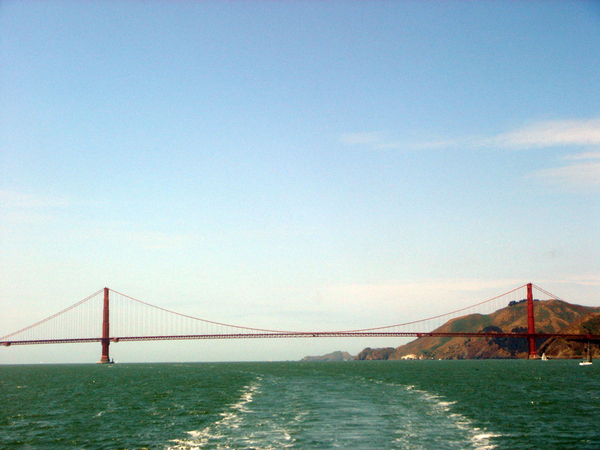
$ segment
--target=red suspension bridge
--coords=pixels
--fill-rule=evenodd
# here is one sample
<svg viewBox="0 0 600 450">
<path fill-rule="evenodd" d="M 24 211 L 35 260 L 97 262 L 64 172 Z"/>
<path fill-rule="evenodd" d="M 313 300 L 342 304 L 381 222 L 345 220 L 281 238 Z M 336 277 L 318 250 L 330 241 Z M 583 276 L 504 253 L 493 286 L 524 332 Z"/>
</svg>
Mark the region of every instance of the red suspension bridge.
<svg viewBox="0 0 600 450">
<path fill-rule="evenodd" d="M 600 335 L 585 334 L 537 333 L 535 327 L 535 310 L 534 291 L 537 300 L 562 300 L 548 292 L 530 283 L 506 293 L 461 309 L 420 320 L 373 328 L 333 331 L 285 331 L 232 325 L 199 318 L 165 309 L 105 288 L 53 315 L 15 332 L 0 337 L 0 346 L 100 342 L 102 349 L 101 363 L 110 363 L 109 348 L 111 343 L 131 341 L 213 339 L 354 337 L 502 337 L 528 340 L 529 358 L 537 357 L 536 338 L 561 338 L 570 340 L 599 341 Z M 527 322 L 527 332 L 442 332 L 433 330 L 451 319 L 471 314 L 489 314 L 499 309 L 526 300 Z"/>
</svg>

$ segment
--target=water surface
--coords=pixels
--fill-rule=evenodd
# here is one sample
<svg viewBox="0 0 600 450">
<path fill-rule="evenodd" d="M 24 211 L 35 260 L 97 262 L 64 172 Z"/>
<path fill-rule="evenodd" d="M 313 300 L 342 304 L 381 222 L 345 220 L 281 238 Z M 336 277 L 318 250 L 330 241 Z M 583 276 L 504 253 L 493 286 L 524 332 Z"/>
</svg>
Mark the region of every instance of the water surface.
<svg viewBox="0 0 600 450">
<path fill-rule="evenodd" d="M 0 448 L 7 449 L 347 449 L 600 449 L 600 368 L 596 365 L 581 368 L 575 361 L 488 361 L 451 361 L 231 363 L 0 366 Z"/>
</svg>

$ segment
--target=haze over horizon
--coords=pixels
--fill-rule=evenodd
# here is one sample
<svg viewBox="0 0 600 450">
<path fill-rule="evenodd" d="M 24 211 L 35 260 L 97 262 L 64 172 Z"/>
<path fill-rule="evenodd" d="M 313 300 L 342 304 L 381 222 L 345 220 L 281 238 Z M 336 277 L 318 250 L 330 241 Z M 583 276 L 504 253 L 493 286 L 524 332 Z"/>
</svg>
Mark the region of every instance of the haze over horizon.
<svg viewBox="0 0 600 450">
<path fill-rule="evenodd" d="M 0 219 L 0 337 L 56 313 L 105 286 L 162 307 L 211 320 L 253 327 L 330 330 L 389 325 L 467 306 L 531 282 L 572 303 L 600 306 L 600 5 L 596 2 L 195 2 L 144 2 L 4 1 L 0 3 Z M 343 349 L 355 355 L 366 346 L 399 346 L 402 340 L 274 340 L 112 344 L 111 355 L 122 361 L 198 361 L 296 359 Z M 98 360 L 99 344 L 0 347 L 0 363 L 91 362 Z"/>
</svg>

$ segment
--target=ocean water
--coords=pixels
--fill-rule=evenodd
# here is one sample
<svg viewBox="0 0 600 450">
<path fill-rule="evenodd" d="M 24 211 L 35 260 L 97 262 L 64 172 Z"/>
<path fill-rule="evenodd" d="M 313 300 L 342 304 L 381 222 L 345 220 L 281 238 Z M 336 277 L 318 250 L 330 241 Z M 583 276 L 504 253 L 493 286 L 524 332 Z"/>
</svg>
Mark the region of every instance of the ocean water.
<svg viewBox="0 0 600 450">
<path fill-rule="evenodd" d="M 561 449 L 600 449 L 600 364 L 582 367 L 575 361 L 402 361 L 325 363 L 321 362 L 45 365 L 0 366 L 0 449 L 309 449 Z"/>
</svg>

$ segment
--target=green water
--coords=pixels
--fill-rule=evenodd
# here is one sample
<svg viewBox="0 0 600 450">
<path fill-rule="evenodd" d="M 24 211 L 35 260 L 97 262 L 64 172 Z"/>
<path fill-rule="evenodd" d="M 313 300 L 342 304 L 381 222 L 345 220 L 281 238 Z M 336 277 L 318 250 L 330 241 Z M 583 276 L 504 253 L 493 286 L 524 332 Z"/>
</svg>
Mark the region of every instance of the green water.
<svg viewBox="0 0 600 450">
<path fill-rule="evenodd" d="M 600 449 L 600 365 L 581 367 L 574 361 L 514 361 L 426 361 L 315 363 L 228 363 L 0 366 L 0 449 L 333 449 Z"/>
</svg>

